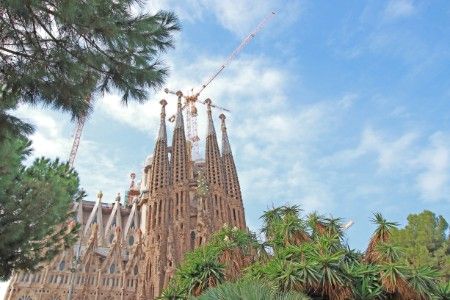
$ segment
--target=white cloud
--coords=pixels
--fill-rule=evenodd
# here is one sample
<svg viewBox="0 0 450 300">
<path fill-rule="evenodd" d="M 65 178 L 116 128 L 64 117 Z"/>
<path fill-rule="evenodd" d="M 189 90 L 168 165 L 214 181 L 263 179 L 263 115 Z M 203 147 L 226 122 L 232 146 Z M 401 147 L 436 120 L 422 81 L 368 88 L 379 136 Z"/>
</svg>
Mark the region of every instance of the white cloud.
<svg viewBox="0 0 450 300">
<path fill-rule="evenodd" d="M 449 176 L 450 168 L 450 140 L 441 133 L 437 132 L 430 137 L 430 145 L 419 155 L 417 163 L 423 169 L 417 178 L 417 184 L 423 199 L 433 201 L 445 199 L 450 199 L 450 180 Z"/>
<path fill-rule="evenodd" d="M 344 108 L 347 109 L 351 108 L 356 101 L 357 101 L 358 97 L 358 95 L 353 93 L 349 93 L 345 95 L 344 95 L 338 103 Z"/>
<path fill-rule="evenodd" d="M 121 191 L 128 182 L 126 177 L 129 173 L 128 170 L 118 168 L 119 159 L 112 148 L 104 147 L 97 142 L 87 139 L 84 134 L 82 137 L 75 162 L 75 167 L 80 176 L 81 182 L 81 187 L 87 191 L 89 195 L 88 200 L 93 200 L 96 194 L 100 190 L 104 190 L 105 201 L 112 202 L 117 192 Z M 75 126 L 67 117 L 59 112 L 54 112 L 48 109 L 26 106 L 20 106 L 13 114 L 32 124 L 35 126 L 35 132 L 30 137 L 32 144 L 33 152 L 27 162 L 30 164 L 35 158 L 43 156 L 54 159 L 59 158 L 64 161 L 68 160 L 73 141 L 73 136 L 66 131 L 72 132 Z"/>
<path fill-rule="evenodd" d="M 201 20 L 206 16 L 213 14 L 220 24 L 226 29 L 241 37 L 246 35 L 267 15 L 273 11 L 277 13 L 277 21 L 281 26 L 289 24 L 295 21 L 304 10 L 305 5 L 304 1 L 296 0 L 281 1 L 281 0 L 272 1 L 264 0 L 249 0 L 245 1 L 235 0 L 224 1 L 218 0 L 191 0 L 187 1 L 165 0 L 160 0 L 156 1 L 149 1 L 149 9 L 154 12 L 159 9 L 174 10 L 180 18 L 185 21 L 194 22 Z"/>
<path fill-rule="evenodd" d="M 291 197 L 296 200 L 294 202 L 302 203 L 303 207 L 306 211 L 323 210 L 327 207 L 331 207 L 332 203 L 333 197 L 321 178 L 318 172 L 313 172 L 310 167 L 305 166 L 304 162 L 300 160 L 295 162 L 292 167 L 292 168 L 288 174 L 288 187 L 292 187 L 292 193 Z"/>
<path fill-rule="evenodd" d="M 61 133 L 63 128 L 68 125 L 68 121 L 63 121 L 63 116 L 57 119 L 49 114 L 49 111 L 41 108 L 33 107 L 22 105 L 13 113 L 27 122 L 33 125 L 36 129 L 35 133 L 31 136 L 33 150 L 33 157 L 45 156 L 54 158 L 59 157 L 68 157 L 72 141 L 69 136 L 65 136 Z"/>
<path fill-rule="evenodd" d="M 374 160 L 376 162 L 377 170 L 381 175 L 395 175 L 398 179 L 401 173 L 405 175 L 402 182 L 407 182 L 409 177 L 413 179 L 409 189 L 415 189 L 420 195 L 423 200 L 428 201 L 450 200 L 450 138 L 441 132 L 433 133 L 428 139 L 424 141 L 422 136 L 413 131 L 407 132 L 395 137 L 391 137 L 383 132 L 375 130 L 371 127 L 366 127 L 363 131 L 359 143 L 357 147 L 339 151 L 328 157 L 321 159 L 321 166 L 347 166 L 352 163 L 356 163 L 364 159 L 365 165 L 372 160 L 370 155 L 375 155 Z M 368 189 L 370 193 L 380 191 Z"/>
<path fill-rule="evenodd" d="M 160 92 L 155 98 L 142 104 L 134 102 L 127 105 L 126 107 L 122 104 L 119 96 L 114 94 L 107 94 L 97 102 L 96 108 L 104 111 L 118 121 L 147 133 L 151 129 L 157 128 L 161 107 L 159 103 L 160 100 L 167 97 Z M 167 108 L 174 106 L 172 102 Z"/>
<path fill-rule="evenodd" d="M 415 13 L 416 10 L 414 5 L 412 1 L 410 0 L 391 0 L 386 7 L 385 12 L 385 16 L 389 19 L 393 19 L 402 17 L 406 17 L 410 16 Z"/>
<path fill-rule="evenodd" d="M 411 149 L 418 137 L 418 134 L 414 132 L 408 132 L 400 136 L 393 139 L 386 136 L 381 132 L 377 131 L 370 127 L 366 127 L 363 131 L 358 145 L 356 148 L 339 151 L 329 157 L 325 157 L 321 162 L 325 164 L 331 163 L 344 164 L 355 160 L 369 154 L 375 154 L 377 158 L 378 171 L 387 171 L 394 168 L 401 169 L 407 167 L 411 163 L 411 159 L 414 157 Z"/>
</svg>

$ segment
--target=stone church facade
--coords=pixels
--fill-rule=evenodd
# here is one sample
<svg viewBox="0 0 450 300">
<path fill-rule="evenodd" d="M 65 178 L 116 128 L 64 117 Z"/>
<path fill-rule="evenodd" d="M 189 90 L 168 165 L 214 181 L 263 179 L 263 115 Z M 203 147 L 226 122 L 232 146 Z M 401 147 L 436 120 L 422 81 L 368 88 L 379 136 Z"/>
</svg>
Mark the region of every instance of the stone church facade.
<svg viewBox="0 0 450 300">
<path fill-rule="evenodd" d="M 140 184 L 135 184 L 133 173 L 129 191 L 122 202 L 119 195 L 113 203 L 104 203 L 100 192 L 95 201 L 84 201 L 75 205 L 77 220 L 80 224 L 80 241 L 73 247 L 63 252 L 35 273 L 20 272 L 13 275 L 8 292 L 5 299 L 37 300 L 90 299 L 154 299 L 159 296 L 187 252 L 207 242 L 211 234 L 226 224 L 246 229 L 243 203 L 235 164 L 228 138 L 224 114 L 220 115 L 222 139 L 221 152 L 219 146 L 211 110 L 211 100 L 206 100 L 208 121 L 204 160 L 192 160 L 190 143 L 186 140 L 180 92 L 178 99 L 178 105 L 171 144 L 168 145 L 165 108 L 167 101 L 161 100 L 161 122 L 153 154 L 146 160 Z"/>
</svg>

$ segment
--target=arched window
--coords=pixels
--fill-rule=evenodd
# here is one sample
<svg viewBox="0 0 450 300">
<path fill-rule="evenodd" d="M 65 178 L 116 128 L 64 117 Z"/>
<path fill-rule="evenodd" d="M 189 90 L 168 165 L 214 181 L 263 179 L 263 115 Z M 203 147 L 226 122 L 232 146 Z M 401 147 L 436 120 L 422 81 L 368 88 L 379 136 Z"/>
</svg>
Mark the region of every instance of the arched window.
<svg viewBox="0 0 450 300">
<path fill-rule="evenodd" d="M 113 242 L 114 236 L 113 234 L 110 234 L 109 241 L 111 244 Z"/>
<path fill-rule="evenodd" d="M 110 272 L 111 274 L 115 272 L 115 265 L 113 262 L 110 267 Z"/>
<path fill-rule="evenodd" d="M 62 260 L 59 265 L 59 271 L 63 271 L 65 267 L 65 262 L 66 261 Z"/>
<path fill-rule="evenodd" d="M 195 232 L 193 231 L 191 231 L 191 234 L 190 239 L 191 237 L 190 243 L 191 249 L 194 249 L 195 245 L 195 237 L 196 239 Z"/>
<path fill-rule="evenodd" d="M 132 235 L 130 235 L 128 239 L 128 243 L 131 247 L 134 243 L 134 236 Z"/>
<path fill-rule="evenodd" d="M 135 266 L 133 271 L 134 275 L 138 275 L 138 266 L 137 265 Z"/>
</svg>

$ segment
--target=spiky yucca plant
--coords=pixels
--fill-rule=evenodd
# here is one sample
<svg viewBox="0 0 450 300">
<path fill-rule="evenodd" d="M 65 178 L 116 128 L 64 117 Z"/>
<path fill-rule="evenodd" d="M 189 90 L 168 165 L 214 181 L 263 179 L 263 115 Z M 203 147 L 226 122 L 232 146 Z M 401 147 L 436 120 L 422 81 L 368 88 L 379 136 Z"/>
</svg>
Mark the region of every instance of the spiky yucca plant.
<svg viewBox="0 0 450 300">
<path fill-rule="evenodd" d="M 207 300 L 211 299 L 222 300 L 237 300 L 239 299 L 252 300 L 309 300 L 310 298 L 302 293 L 294 292 L 277 292 L 274 288 L 267 284 L 258 281 L 246 282 L 227 283 L 223 284 L 208 290 L 202 295 L 195 299 L 202 300 Z"/>
<path fill-rule="evenodd" d="M 371 221 L 378 226 L 377 227 L 370 240 L 366 252 L 365 256 L 365 260 L 370 263 L 377 262 L 379 255 L 376 248 L 379 244 L 388 242 L 391 235 L 391 231 L 399 224 L 395 222 L 390 222 L 385 219 L 380 213 L 375 213 L 373 219 L 372 217 Z"/>
<path fill-rule="evenodd" d="M 413 269 L 403 257 L 402 249 L 390 242 L 390 233 L 397 223 L 387 221 L 379 214 L 375 214 L 373 221 L 378 225 L 369 243 L 367 251 L 363 253 L 350 249 L 344 242 L 341 218 L 325 218 L 315 214 L 309 215 L 307 221 L 303 220 L 300 215 L 301 210 L 296 206 L 283 206 L 265 212 L 263 216 L 263 231 L 267 240 L 263 243 L 257 243 L 253 235 L 226 226 L 213 236 L 208 244 L 190 254 L 175 276 L 184 280 L 179 281 L 178 285 L 185 283 L 186 295 L 197 295 L 202 292 L 200 299 L 289 299 L 286 293 L 302 293 L 317 299 L 337 300 L 358 299 L 393 299 L 408 300 L 413 299 L 422 300 L 431 299 L 431 296 L 445 294 L 445 289 L 438 290 L 436 283 L 437 273 L 429 268 Z M 206 261 L 201 261 L 201 251 L 207 251 L 211 254 L 209 259 L 223 266 L 223 280 L 239 282 L 222 284 L 217 280 L 210 285 L 207 279 L 211 277 L 205 270 L 211 269 Z M 273 293 L 268 291 L 263 294 L 251 291 L 255 288 L 254 280 L 266 285 L 255 289 L 264 289 L 268 286 Z M 185 271 L 200 268 L 204 271 L 191 273 Z"/>
</svg>

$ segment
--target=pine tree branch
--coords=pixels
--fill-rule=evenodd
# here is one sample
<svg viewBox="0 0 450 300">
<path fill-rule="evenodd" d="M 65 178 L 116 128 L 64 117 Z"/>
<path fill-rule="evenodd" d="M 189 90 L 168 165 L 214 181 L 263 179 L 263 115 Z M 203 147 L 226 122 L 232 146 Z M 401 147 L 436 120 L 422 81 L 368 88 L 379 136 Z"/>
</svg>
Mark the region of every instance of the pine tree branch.
<svg viewBox="0 0 450 300">
<path fill-rule="evenodd" d="M 2 50 L 9 53 L 19 56 L 25 57 L 27 58 L 31 58 L 33 57 L 25 53 L 19 52 L 5 48 L 1 46 L 0 45 L 0 50 Z"/>
</svg>

